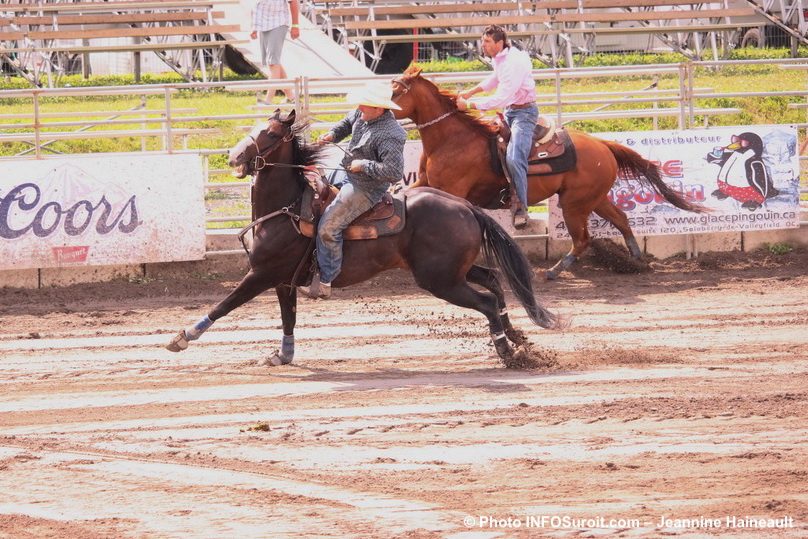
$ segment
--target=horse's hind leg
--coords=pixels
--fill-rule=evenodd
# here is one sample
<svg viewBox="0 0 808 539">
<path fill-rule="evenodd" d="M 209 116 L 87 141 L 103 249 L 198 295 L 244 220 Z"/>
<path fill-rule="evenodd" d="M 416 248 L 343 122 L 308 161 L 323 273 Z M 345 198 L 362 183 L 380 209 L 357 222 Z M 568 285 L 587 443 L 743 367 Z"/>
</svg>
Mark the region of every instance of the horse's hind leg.
<svg viewBox="0 0 808 539">
<path fill-rule="evenodd" d="M 630 227 L 626 214 L 612 203 L 605 197 L 602 202 L 594 209 L 595 213 L 608 221 L 618 229 L 622 235 L 632 257 L 638 259 L 642 259 L 642 252 Z"/>
<path fill-rule="evenodd" d="M 437 278 L 437 274 L 447 271 L 442 267 L 436 267 L 435 271 L 422 273 L 414 270 L 416 282 L 435 296 L 458 306 L 476 310 L 485 315 L 489 322 L 489 327 L 493 342 L 498 354 L 504 361 L 513 358 L 513 350 L 508 342 L 498 308 L 498 300 L 494 293 L 478 291 L 469 286 L 466 281 L 461 279 L 450 283 L 445 279 Z"/>
<path fill-rule="evenodd" d="M 564 220 L 573 243 L 571 250 L 551 268 L 546 273 L 546 279 L 551 280 L 556 279 L 560 273 L 570 267 L 588 247 L 590 243 L 590 236 L 588 231 L 587 222 L 590 211 L 576 211 L 565 209 L 562 205 L 562 211 Z"/>
<path fill-rule="evenodd" d="M 169 351 L 178 352 L 186 349 L 190 341 L 198 339 L 215 321 L 262 293 L 274 285 L 268 280 L 266 275 L 250 270 L 232 292 L 222 301 L 213 308 L 208 314 L 195 324 L 179 332 L 166 347 Z"/>
<path fill-rule="evenodd" d="M 503 290 L 499 281 L 496 271 L 485 267 L 474 265 L 468 272 L 466 276 L 467 281 L 481 286 L 492 292 L 496 296 L 499 316 L 504 329 L 505 335 L 513 342 L 518 345 L 525 344 L 528 340 L 524 333 L 513 326 L 509 318 Z"/>
</svg>

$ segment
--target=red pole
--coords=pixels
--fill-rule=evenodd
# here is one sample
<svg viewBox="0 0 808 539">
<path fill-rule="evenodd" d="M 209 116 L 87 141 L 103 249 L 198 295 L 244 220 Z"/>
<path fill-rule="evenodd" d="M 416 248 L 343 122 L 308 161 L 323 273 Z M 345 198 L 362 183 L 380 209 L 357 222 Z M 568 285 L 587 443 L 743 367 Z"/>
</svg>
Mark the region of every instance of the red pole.
<svg viewBox="0 0 808 539">
<path fill-rule="evenodd" d="M 419 44 L 417 40 L 414 40 L 413 43 L 412 53 L 413 55 L 413 61 L 417 63 L 419 56 Z M 416 28 L 414 29 L 413 30 L 413 35 L 416 36 L 418 35 L 418 29 Z"/>
</svg>

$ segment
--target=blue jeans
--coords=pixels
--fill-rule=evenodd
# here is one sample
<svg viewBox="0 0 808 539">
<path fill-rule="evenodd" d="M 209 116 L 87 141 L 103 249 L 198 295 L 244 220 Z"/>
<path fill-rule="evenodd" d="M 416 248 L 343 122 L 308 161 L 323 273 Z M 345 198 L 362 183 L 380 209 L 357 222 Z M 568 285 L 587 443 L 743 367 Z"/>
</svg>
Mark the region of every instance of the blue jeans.
<svg viewBox="0 0 808 539">
<path fill-rule="evenodd" d="M 353 184 L 346 182 L 341 187 L 337 196 L 325 210 L 319 222 L 317 238 L 317 258 L 320 270 L 320 281 L 324 283 L 331 283 L 340 273 L 343 255 L 343 231 L 352 221 L 375 205 L 382 198 L 380 194 L 377 199 L 370 194 L 360 189 L 356 189 Z"/>
<path fill-rule="evenodd" d="M 511 137 L 506 152 L 506 161 L 518 198 L 526 209 L 528 204 L 527 195 L 527 177 L 528 159 L 532 144 L 533 135 L 538 119 L 538 110 L 535 104 L 529 107 L 516 109 L 510 107 L 505 109 L 504 114 L 505 119 L 511 130 Z"/>
<path fill-rule="evenodd" d="M 327 180 L 329 184 L 334 185 L 337 189 L 341 189 L 343 185 L 344 185 L 349 181 L 347 173 L 345 169 L 336 168 L 329 174 Z"/>
</svg>

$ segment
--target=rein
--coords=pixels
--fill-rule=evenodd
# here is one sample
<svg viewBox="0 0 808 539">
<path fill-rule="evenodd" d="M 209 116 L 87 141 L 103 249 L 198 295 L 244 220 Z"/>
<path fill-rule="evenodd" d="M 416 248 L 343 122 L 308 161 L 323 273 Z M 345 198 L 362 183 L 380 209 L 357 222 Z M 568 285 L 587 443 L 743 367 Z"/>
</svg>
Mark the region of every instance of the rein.
<svg viewBox="0 0 808 539">
<path fill-rule="evenodd" d="M 256 219 L 241 229 L 237 236 L 248 256 L 249 256 L 250 252 L 244 240 L 244 236 L 250 231 L 258 225 L 280 215 L 288 215 L 296 229 L 298 229 L 297 223 L 300 219 L 300 215 L 293 212 L 291 206 L 287 206 Z"/>
<path fill-rule="evenodd" d="M 257 154 L 252 159 L 253 168 L 251 172 L 254 184 L 260 172 L 268 167 L 308 170 L 313 166 L 307 165 L 271 162 L 267 159 L 284 144 L 292 142 L 297 135 L 293 127 L 285 135 L 265 149 L 261 148 L 257 139 L 261 135 L 248 135 Z M 244 238 L 247 233 L 254 230 L 258 226 L 280 216 L 286 216 L 290 218 L 293 227 L 299 235 L 303 235 L 299 225 L 302 216 L 294 210 L 302 205 L 302 195 L 296 199 L 280 209 L 259 217 L 240 230 L 237 236 L 249 258 L 251 253 Z M 306 251 L 297 266 L 290 282 L 283 286 L 289 286 L 293 289 L 297 286 L 300 278 L 306 271 L 306 264 L 310 259 L 315 246 L 315 238 L 311 238 L 307 246 Z M 314 199 L 321 198 L 307 172 L 303 172 L 304 178 L 314 192 Z M 335 170 L 343 170 L 342 167 L 325 167 L 317 165 L 316 169 Z M 352 155 L 336 143 L 328 141 L 347 155 Z M 315 215 L 315 228 L 317 223 L 317 215 Z M 320 172 L 317 177 L 323 176 Z"/>
<path fill-rule="evenodd" d="M 253 182 L 257 176 L 258 172 L 269 166 L 274 167 L 294 169 L 308 169 L 307 165 L 268 162 L 266 158 L 282 145 L 293 141 L 296 135 L 292 129 L 283 137 L 277 143 L 262 151 L 255 137 L 250 135 L 252 142 L 256 149 L 256 155 L 253 161 L 254 168 L 253 173 Z M 237 236 L 249 259 L 251 253 L 243 237 L 257 226 L 279 216 L 285 215 L 289 217 L 293 226 L 298 234 L 302 234 L 299 226 L 300 216 L 293 208 L 301 204 L 302 195 L 289 205 L 254 220 L 240 230 Z M 313 251 L 316 239 L 312 238 L 308 243 L 306 251 L 296 268 L 289 284 L 290 290 L 294 291 Z"/>
<path fill-rule="evenodd" d="M 287 144 L 293 141 L 296 135 L 293 129 L 290 129 L 288 133 L 284 136 L 276 143 L 263 150 L 259 146 L 255 137 L 251 134 L 249 136 L 252 141 L 257 153 L 254 159 L 253 168 L 253 180 L 257 175 L 257 173 L 268 166 L 284 168 L 296 168 L 303 169 L 307 166 L 302 165 L 268 162 L 265 157 L 274 152 L 283 144 Z M 244 240 L 244 236 L 260 224 L 281 215 L 287 215 L 291 220 L 294 227 L 299 231 L 298 223 L 301 217 L 291 209 L 300 201 L 300 197 L 290 205 L 258 218 L 240 230 L 237 236 L 248 256 L 250 252 Z"/>
<path fill-rule="evenodd" d="M 249 258 L 250 252 L 246 245 L 244 238 L 247 232 L 251 230 L 256 226 L 262 223 L 280 215 L 288 215 L 290 218 L 295 229 L 301 234 L 300 229 L 297 223 L 300 221 L 300 216 L 292 211 L 291 207 L 287 206 L 280 209 L 255 220 L 242 229 L 237 236 Z M 297 266 L 289 284 L 290 289 L 294 290 L 297 285 L 298 279 L 304 268 L 307 260 L 309 260 L 311 256 L 315 242 L 313 237 L 307 245 L 306 251 Z M 295 202 L 300 202 L 300 198 Z"/>
<path fill-rule="evenodd" d="M 273 152 L 283 143 L 291 142 L 295 135 L 291 130 L 289 134 L 282 138 L 278 143 L 263 151 L 261 151 L 255 138 L 251 135 L 248 135 L 256 148 L 257 153 L 253 161 L 253 171 L 257 173 L 268 166 L 282 168 L 306 169 L 307 165 L 280 163 L 276 163 L 267 161 L 265 156 L 267 156 Z M 340 170 L 342 167 L 331 167 L 319 166 L 317 167 L 326 170 Z M 330 142 L 346 154 L 351 155 L 336 143 Z"/>
<path fill-rule="evenodd" d="M 256 139 L 252 134 L 248 135 L 256 149 L 256 155 L 254 159 L 253 168 L 255 172 L 259 171 L 268 166 L 283 166 L 287 168 L 304 168 L 300 165 L 292 165 L 273 163 L 267 162 L 265 156 L 267 156 L 279 148 L 281 144 L 291 142 L 295 136 L 294 132 L 291 128 L 286 136 L 283 137 L 275 144 L 263 150 L 259 146 Z"/>
</svg>

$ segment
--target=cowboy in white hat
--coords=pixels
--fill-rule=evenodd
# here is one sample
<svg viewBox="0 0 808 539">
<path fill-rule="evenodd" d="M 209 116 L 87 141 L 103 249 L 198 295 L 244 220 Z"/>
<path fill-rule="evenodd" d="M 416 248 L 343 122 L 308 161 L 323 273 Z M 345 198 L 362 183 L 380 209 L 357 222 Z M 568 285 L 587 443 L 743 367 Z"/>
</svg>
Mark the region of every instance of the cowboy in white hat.
<svg viewBox="0 0 808 539">
<path fill-rule="evenodd" d="M 352 92 L 348 96 L 348 101 L 353 104 L 368 108 L 401 110 L 400 106 L 391 100 L 391 92 L 389 86 L 375 83 L 371 83 Z"/>
<path fill-rule="evenodd" d="M 300 287 L 302 292 L 312 297 L 329 298 L 331 293 L 331 284 L 340 274 L 342 263 L 343 230 L 355 219 L 379 202 L 392 183 L 402 179 L 404 166 L 403 152 L 406 135 L 405 131 L 396 121 L 390 109 L 401 109 L 391 98 L 391 86 L 372 83 L 347 96 L 350 103 L 357 105 L 357 109 L 348 113 L 334 128 L 318 139 L 318 143 L 337 142 L 352 134 L 346 154 L 341 163 L 344 169 L 332 176 L 331 183 L 340 187 L 339 194 L 325 210 L 319 222 L 317 240 L 317 257 L 319 268 L 319 282 L 313 283 L 311 287 Z"/>
</svg>

